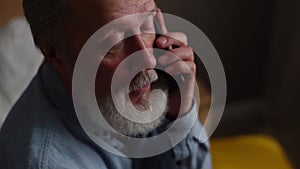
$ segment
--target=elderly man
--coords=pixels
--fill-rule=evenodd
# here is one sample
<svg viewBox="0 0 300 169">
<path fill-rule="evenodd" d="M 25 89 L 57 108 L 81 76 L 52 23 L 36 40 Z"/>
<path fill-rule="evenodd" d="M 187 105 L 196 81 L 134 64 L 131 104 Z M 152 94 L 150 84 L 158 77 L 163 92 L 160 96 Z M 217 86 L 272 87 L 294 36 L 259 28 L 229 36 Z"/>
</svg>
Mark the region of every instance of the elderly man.
<svg viewBox="0 0 300 169">
<path fill-rule="evenodd" d="M 44 168 L 92 169 L 101 168 L 114 169 L 147 168 L 160 168 L 164 169 L 183 168 L 195 169 L 204 168 L 211 168 L 208 144 L 199 142 L 197 134 L 200 125 L 198 120 L 189 134 L 178 144 L 168 151 L 151 157 L 135 158 L 121 157 L 105 150 L 90 139 L 81 126 L 76 115 L 72 100 L 72 79 L 76 60 L 84 44 L 95 31 L 111 21 L 130 14 L 149 12 L 156 13 L 145 24 L 135 25 L 134 29 L 140 30 L 139 34 L 120 41 L 104 56 L 97 74 L 95 85 L 95 91 L 98 103 L 104 117 L 113 128 L 124 135 L 135 138 L 144 137 L 150 137 L 164 131 L 165 124 L 196 111 L 196 104 L 193 100 L 196 67 L 194 61 L 193 50 L 187 46 L 187 37 L 181 33 L 168 33 L 164 23 L 163 16 L 153 0 L 87 0 L 83 1 L 77 0 L 24 0 L 23 4 L 26 17 L 31 27 L 35 43 L 41 50 L 45 57 L 45 61 L 42 65 L 38 73 L 10 113 L 0 133 L 0 168 L 7 169 Z M 139 72 L 131 81 L 129 87 L 129 101 L 134 106 L 124 111 L 132 116 L 141 111 L 146 111 L 152 106 L 145 120 L 153 118 L 151 113 L 160 107 L 165 108 L 163 115 L 148 123 L 141 123 L 135 122 L 122 116 L 113 105 L 110 89 L 113 75 L 119 64 L 131 54 L 143 49 L 140 58 L 141 62 L 131 62 L 117 81 L 121 85 L 127 78 L 131 68 L 136 68 L 142 65 L 148 68 Z M 185 82 L 184 94 L 180 94 L 177 87 L 170 88 L 166 75 L 160 71 L 154 69 L 157 64 L 161 65 L 168 74 L 183 77 Z M 162 49 L 168 48 L 171 54 L 160 55 L 158 59 L 154 56 L 153 50 L 144 50 L 153 48 L 153 46 Z M 160 97 L 150 100 L 150 92 L 156 88 L 164 89 L 164 97 Z M 154 20 L 157 20 L 164 35 L 158 36 L 146 32 L 154 29 Z M 114 98 L 122 104 L 126 99 L 124 92 L 118 92 Z M 175 54 L 179 59 L 171 58 Z M 167 109 L 162 105 L 167 103 Z M 125 102 L 123 106 L 129 106 Z"/>
</svg>

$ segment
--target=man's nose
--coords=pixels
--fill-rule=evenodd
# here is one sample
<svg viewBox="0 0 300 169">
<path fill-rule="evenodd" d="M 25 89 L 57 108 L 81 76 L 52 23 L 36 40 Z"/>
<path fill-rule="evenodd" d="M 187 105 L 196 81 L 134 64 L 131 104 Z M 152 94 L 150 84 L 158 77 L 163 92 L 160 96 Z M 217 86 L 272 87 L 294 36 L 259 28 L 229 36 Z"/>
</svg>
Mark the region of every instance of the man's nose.
<svg viewBox="0 0 300 169">
<path fill-rule="evenodd" d="M 137 69 L 144 69 L 155 68 L 156 64 L 156 59 L 154 55 L 153 54 L 153 42 L 148 41 L 145 39 L 144 39 L 142 35 L 137 35 L 132 37 L 133 38 L 131 44 L 132 42 L 132 47 L 133 51 L 131 52 L 139 54 L 137 55 L 139 56 L 133 57 L 135 58 L 131 64 L 132 68 Z"/>
</svg>

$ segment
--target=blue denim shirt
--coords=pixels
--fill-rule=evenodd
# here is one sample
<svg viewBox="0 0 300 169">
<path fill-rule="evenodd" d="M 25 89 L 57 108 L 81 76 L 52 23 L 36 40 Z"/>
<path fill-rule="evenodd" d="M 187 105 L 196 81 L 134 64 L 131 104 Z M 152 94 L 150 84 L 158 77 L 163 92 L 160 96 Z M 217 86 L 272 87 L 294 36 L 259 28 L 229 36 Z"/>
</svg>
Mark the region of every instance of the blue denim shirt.
<svg viewBox="0 0 300 169">
<path fill-rule="evenodd" d="M 71 97 L 64 87 L 62 82 L 53 68 L 47 64 L 43 64 L 38 73 L 22 96 L 12 109 L 0 132 L 0 169 L 170 169 L 183 168 L 192 169 L 211 169 L 211 163 L 208 143 L 200 143 L 197 138 L 197 134 L 202 127 L 198 121 L 188 135 L 177 145 L 172 149 L 162 154 L 152 157 L 135 159 L 117 156 L 104 150 L 100 147 L 93 143 L 82 129 L 75 114 Z"/>
</svg>

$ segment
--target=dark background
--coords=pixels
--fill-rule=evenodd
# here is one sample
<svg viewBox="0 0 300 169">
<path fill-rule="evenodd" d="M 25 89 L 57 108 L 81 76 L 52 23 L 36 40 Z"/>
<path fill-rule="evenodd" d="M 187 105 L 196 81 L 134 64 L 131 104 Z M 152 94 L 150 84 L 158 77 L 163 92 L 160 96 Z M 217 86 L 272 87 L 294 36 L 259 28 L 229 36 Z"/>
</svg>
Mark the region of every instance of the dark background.
<svg viewBox="0 0 300 169">
<path fill-rule="evenodd" d="M 277 138 L 284 147 L 296 168 L 300 168 L 299 154 L 300 150 L 300 112 L 298 108 L 300 104 L 300 60 L 300 0 L 228 0 L 224 1 L 208 0 L 192 0 L 184 1 L 180 0 L 162 1 L 157 2 L 164 12 L 176 15 L 186 19 L 199 27 L 210 39 L 219 53 L 225 69 L 227 79 L 228 91 L 228 99 L 225 111 L 221 122 L 213 137 L 257 133 L 267 133 Z"/>
<path fill-rule="evenodd" d="M 214 45 L 220 56 L 226 72 L 228 89 L 228 99 L 225 111 L 221 122 L 213 137 L 217 137 L 257 133 L 266 133 L 275 137 L 282 143 L 290 158 L 297 168 L 300 168 L 299 151 L 300 153 L 300 139 L 299 135 L 300 127 L 300 112 L 298 108 L 300 101 L 300 90 L 298 86 L 300 86 L 300 0 L 227 0 L 223 1 L 209 0 L 160 0 L 156 3 L 163 9 L 163 12 L 174 14 L 186 19 L 195 24 L 207 35 Z M 3 26 L 11 17 L 23 15 L 21 4 L 22 0 L 0 0 L 0 26 Z"/>
</svg>

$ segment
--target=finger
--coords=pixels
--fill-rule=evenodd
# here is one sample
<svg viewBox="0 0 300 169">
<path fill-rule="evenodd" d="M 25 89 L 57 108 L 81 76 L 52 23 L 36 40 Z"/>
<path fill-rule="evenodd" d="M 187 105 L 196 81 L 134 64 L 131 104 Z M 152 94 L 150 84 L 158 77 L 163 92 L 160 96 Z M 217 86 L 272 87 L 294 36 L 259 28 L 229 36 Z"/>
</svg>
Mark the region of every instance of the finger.
<svg viewBox="0 0 300 169">
<path fill-rule="evenodd" d="M 187 38 L 185 34 L 177 32 L 171 32 L 173 33 L 168 33 L 164 35 L 162 35 L 157 39 L 156 44 L 159 48 L 168 48 L 170 46 L 176 46 L 180 47 L 187 46 Z"/>
<path fill-rule="evenodd" d="M 189 47 L 181 47 L 183 48 L 179 48 L 173 49 L 165 53 L 165 54 L 158 58 L 158 63 L 163 66 L 166 66 L 180 60 L 185 61 L 190 61 L 194 62 L 194 56 L 193 49 Z"/>
<path fill-rule="evenodd" d="M 156 17 L 159 25 L 161 29 L 163 35 L 164 34 L 168 32 L 168 31 L 166 27 L 163 15 L 160 9 L 158 7 Z"/>
<path fill-rule="evenodd" d="M 163 35 L 166 35 L 164 36 L 170 37 L 179 41 L 183 43 L 183 44 L 187 46 L 188 44 L 188 39 L 186 35 L 187 34 L 185 34 L 181 32 L 169 32 Z"/>
<path fill-rule="evenodd" d="M 194 76 L 195 74 L 196 68 L 196 64 L 193 62 L 186 62 L 182 61 L 178 61 L 176 62 L 165 69 L 165 72 L 169 73 L 170 75 L 174 76 L 182 74 L 189 74 Z"/>
</svg>

